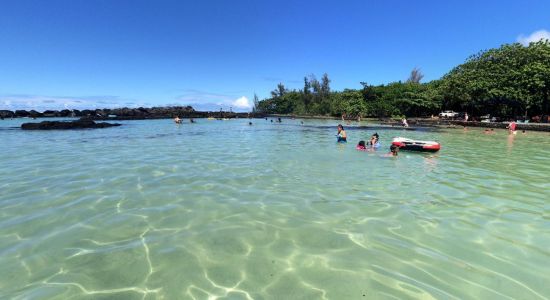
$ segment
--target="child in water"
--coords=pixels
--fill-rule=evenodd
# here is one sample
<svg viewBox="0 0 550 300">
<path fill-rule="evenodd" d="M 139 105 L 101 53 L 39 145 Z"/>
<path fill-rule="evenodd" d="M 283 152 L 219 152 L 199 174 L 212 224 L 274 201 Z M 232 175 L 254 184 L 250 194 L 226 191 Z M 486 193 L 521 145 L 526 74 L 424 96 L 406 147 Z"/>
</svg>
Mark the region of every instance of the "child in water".
<svg viewBox="0 0 550 300">
<path fill-rule="evenodd" d="M 378 141 L 379 141 L 379 137 L 378 133 L 376 133 L 372 135 L 370 141 L 369 140 L 369 145 L 373 148 L 375 148 L 379 146 Z"/>
<path fill-rule="evenodd" d="M 337 141 L 339 142 L 343 142 L 343 143 L 347 142 L 347 135 L 342 125 L 340 124 L 338 124 L 337 129 L 338 127 Z"/>
<path fill-rule="evenodd" d="M 384 157 L 394 157 L 398 156 L 399 147 L 394 145 L 391 145 L 390 148 L 390 152 L 384 155 Z"/>
<path fill-rule="evenodd" d="M 365 151 L 367 149 L 365 143 L 366 142 L 362 140 L 360 141 L 359 142 L 356 147 L 356 150 Z"/>
</svg>

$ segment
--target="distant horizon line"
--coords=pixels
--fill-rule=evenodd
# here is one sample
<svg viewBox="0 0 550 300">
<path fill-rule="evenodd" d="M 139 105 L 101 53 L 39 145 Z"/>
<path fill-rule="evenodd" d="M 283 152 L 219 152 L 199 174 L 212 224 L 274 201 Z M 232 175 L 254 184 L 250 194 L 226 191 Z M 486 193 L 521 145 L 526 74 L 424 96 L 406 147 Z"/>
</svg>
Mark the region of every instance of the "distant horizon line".
<svg viewBox="0 0 550 300">
<path fill-rule="evenodd" d="M 17 111 L 23 111 L 30 112 L 34 111 L 39 113 L 52 112 L 59 112 L 67 110 L 72 112 L 77 111 L 81 112 L 83 111 L 114 110 L 125 109 L 134 110 L 143 109 L 166 108 L 181 108 L 192 107 L 193 111 L 200 112 L 218 112 L 220 111 L 225 112 L 244 113 L 253 111 L 249 110 L 251 111 L 234 110 L 231 108 L 228 110 L 223 110 L 222 106 L 219 110 L 197 110 L 191 105 L 176 105 L 166 104 L 168 105 L 147 106 L 129 107 L 127 106 L 110 108 L 106 107 L 102 108 L 90 108 L 80 109 L 74 108 L 52 109 L 22 109 L 0 109 L 0 111 L 7 111 L 15 113 Z"/>
</svg>

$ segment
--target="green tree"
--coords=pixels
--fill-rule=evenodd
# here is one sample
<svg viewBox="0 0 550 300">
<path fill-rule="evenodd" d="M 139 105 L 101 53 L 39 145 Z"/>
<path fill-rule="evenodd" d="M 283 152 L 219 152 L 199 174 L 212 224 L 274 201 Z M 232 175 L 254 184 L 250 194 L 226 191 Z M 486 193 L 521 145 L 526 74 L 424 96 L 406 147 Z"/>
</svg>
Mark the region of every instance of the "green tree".
<svg viewBox="0 0 550 300">
<path fill-rule="evenodd" d="M 525 47 L 518 43 L 504 45 L 499 48 L 482 51 L 468 58 L 465 63 L 456 67 L 443 77 L 442 91 L 445 99 L 444 103 L 446 107 L 465 109 L 480 113 L 494 113 L 512 116 L 520 114 L 548 112 L 548 96 L 550 84 L 549 80 L 550 68 L 550 45 L 548 41 L 544 42 L 540 41 Z"/>
<path fill-rule="evenodd" d="M 303 90 L 287 90 L 281 82 L 271 94 L 271 98 L 261 100 L 255 108 L 267 113 L 294 113 L 316 115 L 336 115 L 387 117 L 398 115 L 415 116 L 423 116 L 437 113 L 441 108 L 466 111 L 473 115 L 489 113 L 504 116 L 515 116 L 519 114 L 548 114 L 550 107 L 550 41 L 541 41 L 525 46 L 518 44 L 508 44 L 496 49 L 485 50 L 471 56 L 462 64 L 454 68 L 440 79 L 425 83 L 419 83 L 424 76 L 418 68 L 413 69 L 408 80 L 375 86 L 362 82 L 362 89 L 358 90 L 346 89 L 341 92 L 330 91 L 330 78 L 324 73 L 320 83 L 313 74 L 305 77 Z"/>
<path fill-rule="evenodd" d="M 302 99 L 303 107 L 300 107 L 301 113 L 307 113 L 307 111 L 311 104 L 312 99 L 311 90 L 311 84 L 306 75 L 304 78 L 304 85 L 302 93 Z"/>
<path fill-rule="evenodd" d="M 276 89 L 272 91 L 271 90 L 271 94 L 273 98 L 280 97 L 287 93 L 287 90 L 282 82 L 277 85 L 277 89 Z"/>
<path fill-rule="evenodd" d="M 333 106 L 331 110 L 332 115 L 340 116 L 340 115 L 344 114 L 349 117 L 353 118 L 365 116 L 367 112 L 367 108 L 362 96 L 361 91 L 357 90 L 345 89 L 344 91 L 340 92 L 333 93 Z"/>
</svg>

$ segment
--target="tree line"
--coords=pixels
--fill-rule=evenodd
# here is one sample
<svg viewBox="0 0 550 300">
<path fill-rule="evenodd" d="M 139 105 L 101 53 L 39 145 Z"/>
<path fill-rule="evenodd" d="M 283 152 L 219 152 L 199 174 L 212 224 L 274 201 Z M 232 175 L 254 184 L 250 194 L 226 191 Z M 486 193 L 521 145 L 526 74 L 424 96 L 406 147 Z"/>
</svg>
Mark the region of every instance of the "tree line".
<svg viewBox="0 0 550 300">
<path fill-rule="evenodd" d="M 340 116 L 344 115 L 350 118 L 365 117 L 398 117 L 402 116 L 415 117 L 430 116 L 446 109 L 467 112 L 472 115 L 480 115 L 489 114 L 504 117 L 528 116 L 548 114 L 550 109 L 550 41 L 546 40 L 524 46 L 518 43 L 504 45 L 499 48 L 481 51 L 467 58 L 464 63 L 456 67 L 439 79 L 424 83 L 420 82 L 424 76 L 418 68 L 413 69 L 407 80 L 380 85 L 373 85 L 360 81 L 362 88 L 339 91 L 331 91 L 329 75 L 324 73 L 319 81 L 314 74 L 304 77 L 304 84 L 302 89 L 288 89 L 280 82 L 269 98 L 261 100 L 255 95 L 254 100 L 254 111 L 273 114 L 318 115 Z"/>
</svg>

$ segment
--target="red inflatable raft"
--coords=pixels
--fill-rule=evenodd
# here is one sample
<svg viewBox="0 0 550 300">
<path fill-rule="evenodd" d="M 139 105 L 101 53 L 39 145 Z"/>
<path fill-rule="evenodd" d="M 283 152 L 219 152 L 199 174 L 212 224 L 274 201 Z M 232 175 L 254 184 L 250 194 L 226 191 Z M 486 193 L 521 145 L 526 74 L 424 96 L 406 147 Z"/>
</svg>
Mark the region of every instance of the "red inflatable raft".
<svg viewBox="0 0 550 300">
<path fill-rule="evenodd" d="M 439 151 L 441 147 L 440 143 L 433 141 L 419 141 L 406 138 L 398 137 L 393 139 L 392 144 L 400 148 L 400 150 L 420 151 L 425 152 L 435 152 Z"/>
</svg>

